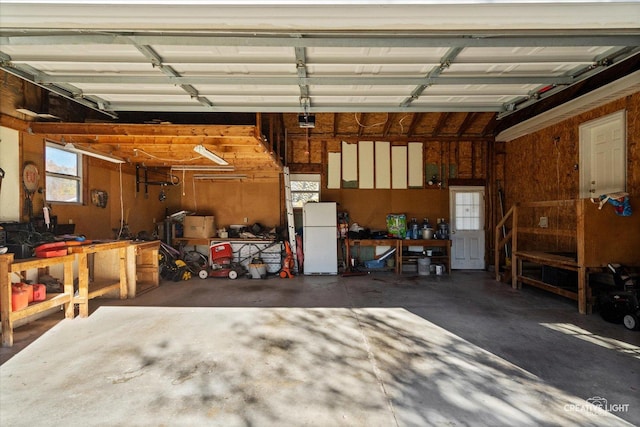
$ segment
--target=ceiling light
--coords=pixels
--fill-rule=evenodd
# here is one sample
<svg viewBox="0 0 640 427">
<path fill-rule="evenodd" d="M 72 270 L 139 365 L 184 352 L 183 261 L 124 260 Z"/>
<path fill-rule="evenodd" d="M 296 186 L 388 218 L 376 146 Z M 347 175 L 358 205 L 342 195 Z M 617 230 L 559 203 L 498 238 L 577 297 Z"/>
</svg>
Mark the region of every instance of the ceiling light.
<svg viewBox="0 0 640 427">
<path fill-rule="evenodd" d="M 81 148 L 75 147 L 72 143 L 68 143 L 64 145 L 64 150 L 70 151 L 81 154 L 100 159 L 113 163 L 124 163 L 126 162 L 122 159 L 114 156 L 110 156 L 106 154 L 95 151 L 88 148 Z"/>
<path fill-rule="evenodd" d="M 17 108 L 16 111 L 28 116 L 36 118 L 40 118 L 56 120 L 60 120 L 61 119 L 57 116 L 47 113 L 40 113 L 24 108 Z"/>
<path fill-rule="evenodd" d="M 225 166 L 217 166 L 195 165 L 175 165 L 171 166 L 171 170 L 176 171 L 198 171 L 221 172 L 231 172 L 235 170 L 235 168 L 233 165 Z"/>
<path fill-rule="evenodd" d="M 208 150 L 202 145 L 201 144 L 194 147 L 194 151 L 204 157 L 218 164 L 223 165 L 228 165 L 229 163 L 217 155 Z"/>
<path fill-rule="evenodd" d="M 241 174 L 196 174 L 193 178 L 197 180 L 231 180 L 242 179 L 247 178 L 247 175 Z"/>
</svg>

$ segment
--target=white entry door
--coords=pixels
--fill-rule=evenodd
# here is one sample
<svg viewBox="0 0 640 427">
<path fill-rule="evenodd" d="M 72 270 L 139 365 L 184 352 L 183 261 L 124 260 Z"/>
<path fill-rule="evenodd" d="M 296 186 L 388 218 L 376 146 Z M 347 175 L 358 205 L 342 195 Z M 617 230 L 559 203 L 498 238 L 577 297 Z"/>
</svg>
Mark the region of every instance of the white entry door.
<svg viewBox="0 0 640 427">
<path fill-rule="evenodd" d="M 580 125 L 580 198 L 598 197 L 603 194 L 625 191 L 626 183 L 626 139 L 625 110 Z"/>
<path fill-rule="evenodd" d="M 450 210 L 451 214 L 450 235 L 452 242 L 451 269 L 485 269 L 485 232 L 484 209 L 484 187 L 465 187 L 451 186 L 450 191 Z"/>
</svg>

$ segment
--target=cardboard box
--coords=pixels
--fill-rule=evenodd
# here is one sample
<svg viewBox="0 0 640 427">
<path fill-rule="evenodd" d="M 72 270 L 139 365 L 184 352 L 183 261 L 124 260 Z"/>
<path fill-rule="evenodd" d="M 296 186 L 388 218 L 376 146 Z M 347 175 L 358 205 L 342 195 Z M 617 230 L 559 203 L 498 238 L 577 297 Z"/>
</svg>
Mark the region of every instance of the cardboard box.
<svg viewBox="0 0 640 427">
<path fill-rule="evenodd" d="M 183 236 L 186 238 L 207 238 L 215 236 L 216 231 L 215 222 L 215 216 L 185 216 L 183 223 Z"/>
</svg>

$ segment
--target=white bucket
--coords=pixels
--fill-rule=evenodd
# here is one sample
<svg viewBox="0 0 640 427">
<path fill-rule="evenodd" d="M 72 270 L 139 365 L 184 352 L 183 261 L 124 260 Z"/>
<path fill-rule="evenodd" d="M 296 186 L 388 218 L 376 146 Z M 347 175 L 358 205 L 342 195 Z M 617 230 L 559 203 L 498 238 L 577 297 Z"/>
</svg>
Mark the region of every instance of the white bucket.
<svg viewBox="0 0 640 427">
<path fill-rule="evenodd" d="M 417 262 L 418 266 L 418 275 L 429 275 L 430 273 L 430 269 L 431 259 L 429 258 L 419 258 Z"/>
<path fill-rule="evenodd" d="M 255 264 L 251 263 L 253 264 L 249 264 L 249 271 L 253 279 L 258 279 L 265 278 L 266 276 L 267 269 L 265 264 Z"/>
</svg>

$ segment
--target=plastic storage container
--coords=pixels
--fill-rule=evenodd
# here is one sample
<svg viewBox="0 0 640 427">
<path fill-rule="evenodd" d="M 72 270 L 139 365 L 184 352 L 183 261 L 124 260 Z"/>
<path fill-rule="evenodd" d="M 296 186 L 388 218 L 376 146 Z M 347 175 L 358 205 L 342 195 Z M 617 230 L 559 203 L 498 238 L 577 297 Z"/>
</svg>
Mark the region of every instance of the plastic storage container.
<svg viewBox="0 0 640 427">
<path fill-rule="evenodd" d="M 417 261 L 418 271 L 418 275 L 420 275 L 425 276 L 430 274 L 430 270 L 431 260 L 432 259 L 424 257 L 426 258 L 419 258 Z"/>
</svg>

